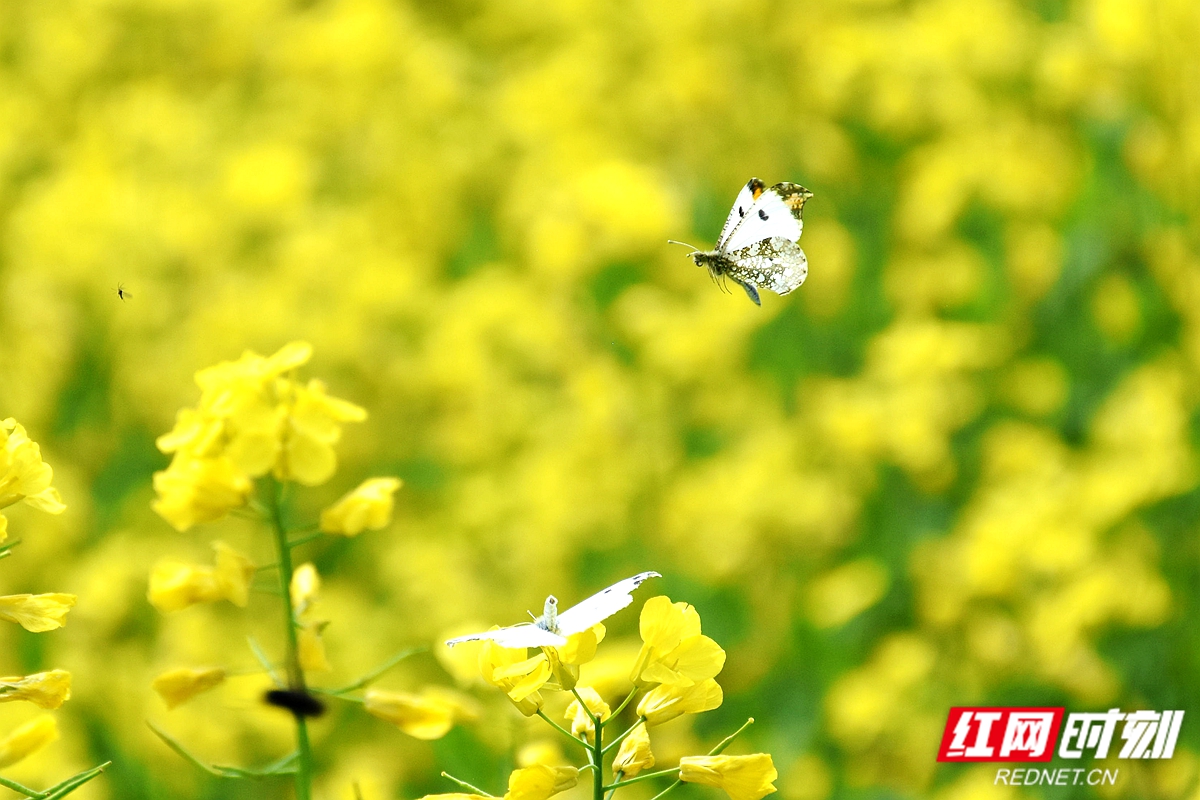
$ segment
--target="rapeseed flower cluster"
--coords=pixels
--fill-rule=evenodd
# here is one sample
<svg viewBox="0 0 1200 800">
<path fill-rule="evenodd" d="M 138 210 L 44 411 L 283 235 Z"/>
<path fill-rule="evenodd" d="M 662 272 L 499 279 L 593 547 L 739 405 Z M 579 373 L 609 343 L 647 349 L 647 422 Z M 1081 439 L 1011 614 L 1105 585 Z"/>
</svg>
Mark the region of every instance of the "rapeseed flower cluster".
<svg viewBox="0 0 1200 800">
<path fill-rule="evenodd" d="M 358 693 L 409 653 L 403 653 L 372 673 L 340 689 L 319 689 L 309 686 L 310 674 L 332 671 L 321 632 L 332 622 L 321 614 L 321 578 L 313 562 L 293 566 L 293 551 L 325 533 L 352 537 L 365 529 L 381 530 L 391 523 L 393 496 L 402 483 L 394 478 L 371 478 L 321 513 L 319 524 L 290 528 L 284 494 L 292 483 L 313 487 L 331 479 L 337 467 L 333 445 L 340 439 L 342 423 L 365 420 L 366 412 L 354 404 L 329 396 L 320 381 L 298 382 L 294 371 L 312 356 L 307 343 L 292 343 L 267 359 L 247 351 L 240 360 L 201 370 L 195 376 L 202 393 L 198 406 L 180 411 L 174 429 L 156 440 L 161 451 L 172 454 L 171 465 L 154 476 L 155 510 L 181 533 L 201 522 L 215 522 L 240 509 L 258 516 L 272 534 L 284 624 L 282 662 L 268 659 L 252 637 L 250 643 L 261 669 L 276 685 L 263 699 L 292 712 L 296 731 L 296 750 L 261 769 L 206 766 L 168 733 L 153 724 L 152 729 L 171 749 L 212 773 L 227 778 L 294 776 L 297 798 L 310 798 L 315 767 L 307 720 L 325 712 L 321 695 L 351 701 L 421 740 L 444 737 L 456 720 L 471 718 L 470 707 L 448 691 L 427 690 L 422 696 L 370 688 L 360 697 Z M 175 560 L 161 560 L 150 572 L 148 599 L 161 613 L 175 613 L 197 604 L 224 601 L 247 608 L 259 568 L 251 559 L 222 541 L 215 541 L 215 565 L 199 566 Z M 231 670 L 223 666 L 176 667 L 156 676 L 151 685 L 170 710 L 227 682 Z"/>
<path fill-rule="evenodd" d="M 39 445 L 30 439 L 24 426 L 9 417 L 0 423 L 0 509 L 22 502 L 45 513 L 61 514 L 66 508 L 57 489 L 52 486 L 53 469 L 42 460 Z M 28 594 L 0 595 L 0 620 L 18 625 L 32 633 L 43 633 L 61 628 L 77 599 L 75 595 L 62 593 Z M 24 675 L 0 677 L 0 704 L 24 702 L 46 710 L 58 710 L 71 696 L 72 674 L 60 668 Z M 41 714 L 0 736 L 0 768 L 7 768 L 34 754 L 58 738 L 58 727 L 54 716 Z M 1 785 L 30 797 L 63 797 L 98 775 L 106 764 L 78 774 L 44 791 L 37 791 L 5 778 L 0 778 Z M 7 536 L 7 519 L 0 514 L 0 561 L 12 556 L 16 543 L 3 544 Z"/>
<path fill-rule="evenodd" d="M 644 603 L 640 617 L 641 646 L 625 683 L 632 686 L 623 699 L 613 694 L 615 709 L 596 687 L 581 683 L 581 669 L 593 661 L 607 632 L 601 623 L 568 637 L 564 645 L 539 647 L 536 654 L 528 658 L 528 648 L 504 646 L 492 640 L 457 645 L 470 655 L 478 651 L 478 668 L 485 682 L 502 690 L 517 710 L 527 717 L 537 716 L 586 754 L 588 764 L 581 768 L 556 765 L 560 756 L 552 749 L 541 753 L 546 762 L 521 767 L 510 774 L 505 798 L 543 800 L 575 786 L 584 772 L 591 771 L 593 800 L 611 798 L 619 788 L 651 778 L 670 777 L 675 781 L 655 797 L 660 797 L 682 783 L 698 783 L 724 789 L 732 800 L 757 800 L 777 790 L 772 783 L 778 776 L 770 754 L 726 756 L 721 753 L 753 720 L 723 741 L 707 755 L 681 757 L 678 767 L 645 772 L 656 764 L 649 731 L 686 714 L 694 715 L 720 707 L 724 695 L 715 678 L 725 664 L 725 651 L 702 632 L 699 614 L 692 605 L 657 595 Z M 442 773 L 473 793 L 428 794 L 423 800 L 480 800 L 491 797 L 471 784 Z M 573 698 L 559 716 L 567 725 L 558 724 L 546 711 L 549 693 L 566 693 Z M 602 732 L 628 707 L 635 707 L 635 716 L 625 730 L 606 741 Z M 462 659 L 442 650 L 443 660 Z M 607 759 L 612 779 L 608 782 L 604 764 Z M 608 760 L 607 753 L 619 745 L 619 751 Z"/>
</svg>

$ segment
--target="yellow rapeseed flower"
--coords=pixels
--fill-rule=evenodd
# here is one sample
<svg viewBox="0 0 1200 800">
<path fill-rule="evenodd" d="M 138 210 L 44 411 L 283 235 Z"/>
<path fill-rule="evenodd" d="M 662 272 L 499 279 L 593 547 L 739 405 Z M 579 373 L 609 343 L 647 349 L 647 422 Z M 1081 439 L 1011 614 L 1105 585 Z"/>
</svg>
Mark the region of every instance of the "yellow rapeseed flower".
<svg viewBox="0 0 1200 800">
<path fill-rule="evenodd" d="M 613 773 L 621 773 L 626 777 L 634 777 L 642 771 L 655 765 L 655 758 L 651 750 L 649 735 L 646 725 L 639 722 L 634 729 L 622 742 L 612 765 Z"/>
<path fill-rule="evenodd" d="M 161 561 L 153 567 L 149 581 L 148 600 L 162 612 L 178 611 L 196 603 L 226 600 L 241 607 L 247 605 L 250 585 L 256 566 L 246 557 L 219 541 L 213 544 L 216 554 L 215 567 L 203 567 L 170 560 Z"/>
<path fill-rule="evenodd" d="M 694 607 L 684 602 L 672 603 L 665 595 L 648 599 L 641 610 L 639 627 L 643 643 L 630 678 L 636 685 L 645 686 L 657 683 L 693 684 L 714 678 L 723 668 L 726 654 L 715 641 L 701 634 L 700 618 Z"/>
<path fill-rule="evenodd" d="M 550 796 L 574 787 L 578 781 L 578 769 L 571 767 L 555 767 L 544 765 L 535 765 L 511 772 L 508 784 L 508 790 L 504 796 L 505 800 L 547 800 Z"/>
<path fill-rule="evenodd" d="M 564 691 L 568 691 L 575 687 L 579 678 L 581 665 L 592 661 L 596 655 L 598 643 L 604 639 L 606 628 L 599 623 L 590 628 L 570 636 L 562 647 L 546 647 L 542 648 L 548 660 L 553 678 L 547 683 L 547 688 Z"/>
<path fill-rule="evenodd" d="M 772 783 L 778 776 L 770 754 L 759 754 L 732 756 L 723 755 L 709 756 L 688 756 L 680 759 L 680 779 L 685 782 L 702 784 L 723 789 L 734 800 L 757 800 L 777 790 Z"/>
<path fill-rule="evenodd" d="M 253 487 L 250 478 L 238 468 L 232 459 L 223 456 L 214 458 L 193 458 L 182 455 L 176 456 L 166 470 L 154 473 L 153 486 L 158 496 L 150 506 L 181 533 L 196 524 L 220 519 L 232 510 L 244 506 L 247 502 Z"/>
<path fill-rule="evenodd" d="M 11 418 L 0 421 L 0 509 L 22 501 L 29 505 L 52 514 L 61 514 L 65 507 L 57 490 L 50 486 L 53 476 L 53 469 L 41 459 L 40 447 L 28 437 L 25 428 Z M 7 536 L 7 519 L 0 514 L 0 542 Z"/>
<path fill-rule="evenodd" d="M 174 669 L 159 675 L 152 681 L 152 688 L 164 700 L 169 710 L 192 698 L 221 684 L 226 678 L 225 670 L 218 667 L 196 669 L 188 668 Z"/>
<path fill-rule="evenodd" d="M 76 595 L 60 593 L 38 594 L 40 595 L 24 594 L 0 596 L 0 619 L 19 624 L 30 632 L 45 632 L 62 627 L 65 623 L 65 617 L 76 601 Z"/>
<path fill-rule="evenodd" d="M 501 689 L 525 716 L 532 716 L 543 706 L 543 699 L 539 691 L 551 679 L 551 670 L 546 656 L 543 652 L 526 659 L 522 650 L 502 647 L 488 640 L 480 651 L 479 663 L 481 674 L 486 682 Z"/>
<path fill-rule="evenodd" d="M 650 690 L 640 701 L 637 708 L 638 715 L 646 719 L 646 725 L 650 726 L 662 724 L 686 713 L 698 713 L 714 709 L 720 706 L 723 700 L 723 691 L 716 681 L 711 678 L 694 684 L 662 684 Z"/>
<path fill-rule="evenodd" d="M 474 718 L 478 713 L 470 699 L 448 691 L 428 688 L 419 695 L 410 693 L 372 689 L 367 691 L 364 697 L 364 707 L 371 714 L 395 725 L 414 738 L 432 740 L 440 738 L 448 732 L 456 720 Z"/>
<path fill-rule="evenodd" d="M 298 638 L 298 656 L 301 668 L 307 671 L 331 671 L 332 667 L 328 660 L 321 633 L 329 621 L 313 618 L 311 613 L 317 604 L 320 588 L 320 577 L 312 563 L 306 563 L 294 570 L 289 592 L 295 617 L 300 627 Z"/>
<path fill-rule="evenodd" d="M 275 469 L 276 476 L 282 480 L 294 480 L 306 486 L 320 485 L 330 478 L 336 469 L 336 457 L 333 446 L 341 437 L 341 423 L 364 421 L 368 415 L 365 409 L 347 401 L 329 396 L 323 382 L 313 379 L 305 386 L 294 386 L 294 401 L 286 418 L 283 436 L 283 450 Z"/>
<path fill-rule="evenodd" d="M 321 512 L 320 529 L 326 533 L 354 536 L 366 529 L 379 531 L 391 523 L 394 505 L 393 496 L 403 483 L 398 478 L 369 478 L 333 505 Z"/>
<path fill-rule="evenodd" d="M 571 723 L 571 730 L 574 735 L 583 737 L 588 741 L 592 740 L 596 728 L 590 717 L 595 716 L 602 722 L 611 715 L 611 708 L 592 687 L 580 687 L 576 690 L 583 699 L 591 715 L 585 710 L 578 700 L 572 701 L 567 708 L 565 714 L 565 719 Z"/>
<path fill-rule="evenodd" d="M 578 781 L 578 769 L 571 767 L 554 767 L 538 764 L 515 770 L 510 775 L 508 789 L 502 800 L 546 800 L 553 795 L 575 786 Z M 495 800 L 482 795 L 462 793 L 446 793 L 425 796 L 419 800 Z"/>
<path fill-rule="evenodd" d="M 311 358 L 311 345 L 297 341 L 266 358 L 248 351 L 238 361 L 224 362 L 198 371 L 195 377 L 202 394 L 197 407 L 179 411 L 173 429 L 155 441 L 162 452 L 175 454 L 167 470 L 155 474 L 154 483 L 158 497 L 152 507 L 181 532 L 196 523 L 219 519 L 230 510 L 245 504 L 252 489 L 252 479 L 271 472 L 279 479 L 315 485 L 329 479 L 337 465 L 332 447 L 341 436 L 341 423 L 366 419 L 365 409 L 328 395 L 323 384 L 315 379 L 304 386 L 287 374 Z"/>
<path fill-rule="evenodd" d="M 41 715 L 17 727 L 0 742 L 0 768 L 7 767 L 20 761 L 58 738 L 58 731 L 55 719 L 50 715 Z"/>
<path fill-rule="evenodd" d="M 27 701 L 45 709 L 54 709 L 70 698 L 71 675 L 67 671 L 57 669 L 46 672 L 37 673 L 22 677 L 8 677 L 0 678 L 0 702 Z"/>
</svg>

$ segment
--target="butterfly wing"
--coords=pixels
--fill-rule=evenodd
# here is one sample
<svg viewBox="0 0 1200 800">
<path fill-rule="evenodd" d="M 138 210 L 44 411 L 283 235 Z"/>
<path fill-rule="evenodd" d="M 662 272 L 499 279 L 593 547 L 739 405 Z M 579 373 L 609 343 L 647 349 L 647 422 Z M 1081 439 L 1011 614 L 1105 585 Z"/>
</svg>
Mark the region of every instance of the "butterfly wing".
<svg viewBox="0 0 1200 800">
<path fill-rule="evenodd" d="M 751 178 L 739 193 L 730 211 L 717 243 L 718 249 L 722 249 L 723 245 L 734 229 L 748 213 L 765 188 L 764 182 L 757 178 Z"/>
<path fill-rule="evenodd" d="M 753 301 L 759 304 L 757 291 L 752 291 L 752 287 L 768 289 L 780 295 L 785 295 L 802 285 L 807 276 L 808 269 L 806 255 L 795 241 L 782 237 L 775 237 L 755 242 L 744 248 L 727 254 L 729 265 L 727 274 L 744 288 Z"/>
<path fill-rule="evenodd" d="M 547 646 L 556 647 L 565 645 L 567 641 L 565 637 L 551 632 L 532 624 L 522 624 L 458 637 L 446 641 L 446 645 L 452 647 L 463 642 L 489 640 L 504 648 L 522 648 Z"/>
<path fill-rule="evenodd" d="M 569 636 L 584 631 L 633 603 L 631 593 L 650 577 L 662 577 L 658 572 L 648 571 L 620 581 L 564 611 L 557 615 L 557 626 L 562 636 Z"/>
<path fill-rule="evenodd" d="M 759 241 L 774 238 L 784 238 L 795 242 L 800 238 L 803 228 L 802 209 L 805 202 L 813 194 L 798 184 L 783 182 L 762 191 L 751 208 L 718 245 L 718 249 L 730 253 L 743 249 Z"/>
</svg>

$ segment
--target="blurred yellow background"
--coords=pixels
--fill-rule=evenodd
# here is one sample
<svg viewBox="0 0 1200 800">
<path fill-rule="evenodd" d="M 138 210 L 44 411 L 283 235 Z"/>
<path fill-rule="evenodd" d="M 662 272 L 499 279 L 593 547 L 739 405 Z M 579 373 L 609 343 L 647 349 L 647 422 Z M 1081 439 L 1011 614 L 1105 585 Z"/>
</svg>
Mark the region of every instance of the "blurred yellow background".
<svg viewBox="0 0 1200 800">
<path fill-rule="evenodd" d="M 179 534 L 150 510 L 152 473 L 168 463 L 153 443 L 196 398 L 195 370 L 304 339 L 316 352 L 305 371 L 371 414 L 345 432 L 337 479 L 299 498 L 308 517 L 372 474 L 404 479 L 389 530 L 307 547 L 323 578 L 331 684 L 347 681 L 399 649 L 479 626 L 517 622 L 552 591 L 567 603 L 642 569 L 665 574 L 650 591 L 693 603 L 728 655 L 724 706 L 663 739 L 661 762 L 756 716 L 746 745 L 774 754 L 782 799 L 1092 797 L 1091 791 L 992 787 L 993 770 L 934 763 L 948 706 L 972 704 L 1187 709 L 1179 747 L 1171 761 L 1119 762 L 1122 779 L 1103 797 L 1182 798 L 1200 793 L 1200 597 L 1196 452 L 1200 430 L 1200 6 L 1193 0 L 615 0 L 10 0 L 0 3 L 0 417 L 16 417 L 39 443 L 68 508 L 61 517 L 11 509 L 19 556 L 0 563 L 0 592 L 66 591 L 80 598 L 64 630 L 38 635 L 0 627 L 0 675 L 60 667 L 74 673 L 74 698 L 57 714 L 63 738 L 10 773 L 39 786 L 107 758 L 116 763 L 78 798 L 290 797 L 288 782 L 233 783 L 194 772 L 145 727 L 153 719 L 211 762 L 260 765 L 287 751 L 290 721 L 257 701 L 261 676 L 248 675 L 169 713 L 148 684 L 170 666 L 217 663 L 250 673 L 249 633 L 269 644 L 278 598 L 256 594 L 248 613 L 223 603 L 162 616 L 145 601 L 149 568 L 163 556 L 209 563 L 215 537 L 268 564 L 270 542 L 249 522 L 232 519 Z M 314 722 L 322 798 L 408 798 L 447 789 L 440 768 L 499 787 L 515 752 L 536 734 L 490 689 L 484 719 L 430 745 L 350 708 Z M 787 298 L 722 294 L 668 237 L 710 247 L 738 190 L 750 176 L 805 184 L 809 282 Z M 428 654 L 386 677 L 390 689 L 453 681 Z M 611 644 L 637 641 L 633 610 L 610 620 Z M 0 705 L 4 731 L 37 710 Z"/>
</svg>

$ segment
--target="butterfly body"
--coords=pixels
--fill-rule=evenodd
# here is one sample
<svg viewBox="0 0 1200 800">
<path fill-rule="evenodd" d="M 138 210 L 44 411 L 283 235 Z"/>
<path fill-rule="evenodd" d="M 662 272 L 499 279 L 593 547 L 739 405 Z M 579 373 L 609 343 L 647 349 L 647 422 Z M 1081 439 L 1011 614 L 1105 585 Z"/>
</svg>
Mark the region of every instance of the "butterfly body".
<svg viewBox="0 0 1200 800">
<path fill-rule="evenodd" d="M 546 598 L 542 615 L 531 622 L 454 638 L 445 642 L 449 647 L 468 641 L 491 640 L 501 647 L 516 648 L 541 647 L 561 647 L 567 643 L 568 637 L 587 630 L 632 603 L 632 592 L 646 580 L 652 577 L 662 577 L 658 572 L 648 571 L 620 581 L 562 612 L 558 612 L 557 599 L 552 595 Z"/>
<path fill-rule="evenodd" d="M 753 177 L 740 192 L 730 212 L 715 249 L 711 251 L 696 250 L 690 254 L 697 266 L 706 267 L 715 281 L 727 277 L 740 284 L 754 303 L 761 304 L 757 289 L 763 287 L 783 296 L 799 287 L 807 276 L 807 258 L 797 243 L 803 229 L 802 210 L 804 203 L 813 196 L 809 190 L 795 183 L 781 182 L 769 188 L 759 179 Z"/>
</svg>

